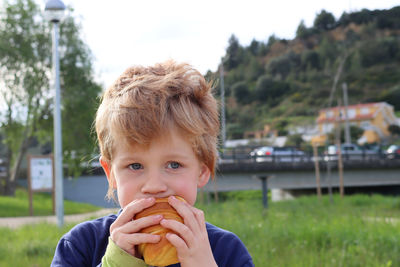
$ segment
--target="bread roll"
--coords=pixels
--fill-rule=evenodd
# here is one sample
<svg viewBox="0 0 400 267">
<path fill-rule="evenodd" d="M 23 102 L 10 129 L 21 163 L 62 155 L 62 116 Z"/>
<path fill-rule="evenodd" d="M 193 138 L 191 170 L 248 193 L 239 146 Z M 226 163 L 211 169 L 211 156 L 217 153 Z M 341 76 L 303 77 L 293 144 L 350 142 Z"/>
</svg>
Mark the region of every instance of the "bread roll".
<svg viewBox="0 0 400 267">
<path fill-rule="evenodd" d="M 160 242 L 154 244 L 152 243 L 146 243 L 138 245 L 138 249 L 139 253 L 143 255 L 144 260 L 146 264 L 153 266 L 167 266 L 173 264 L 178 263 L 177 253 L 175 248 L 166 238 L 165 236 L 168 232 L 174 232 L 159 225 L 156 225 L 145 228 L 140 231 L 142 233 L 156 234 L 161 236 Z M 166 219 L 173 219 L 182 223 L 183 223 L 183 219 L 179 215 L 174 208 L 169 205 L 167 198 L 159 198 L 154 205 L 136 214 L 135 219 L 138 219 L 143 217 L 161 214 Z M 186 201 L 182 198 L 176 196 L 176 198 L 182 201 Z"/>
</svg>

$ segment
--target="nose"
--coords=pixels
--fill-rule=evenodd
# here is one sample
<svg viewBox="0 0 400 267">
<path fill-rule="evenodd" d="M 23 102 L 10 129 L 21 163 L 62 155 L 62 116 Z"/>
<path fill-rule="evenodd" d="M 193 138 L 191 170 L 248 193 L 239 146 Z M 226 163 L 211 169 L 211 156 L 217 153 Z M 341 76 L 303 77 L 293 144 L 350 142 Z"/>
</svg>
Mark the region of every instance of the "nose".
<svg viewBox="0 0 400 267">
<path fill-rule="evenodd" d="M 143 194 L 148 195 L 159 195 L 167 191 L 168 188 L 162 177 L 162 174 L 157 171 L 150 171 L 145 179 L 144 183 L 142 186 L 141 190 Z"/>
</svg>

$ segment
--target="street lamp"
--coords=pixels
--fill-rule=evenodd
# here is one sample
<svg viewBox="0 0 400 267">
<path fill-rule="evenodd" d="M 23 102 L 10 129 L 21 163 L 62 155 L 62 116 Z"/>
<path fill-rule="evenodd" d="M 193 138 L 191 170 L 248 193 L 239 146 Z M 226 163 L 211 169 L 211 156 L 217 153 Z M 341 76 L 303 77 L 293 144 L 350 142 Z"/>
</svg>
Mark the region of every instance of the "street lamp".
<svg viewBox="0 0 400 267">
<path fill-rule="evenodd" d="M 45 15 L 48 20 L 52 22 L 53 26 L 52 45 L 52 69 L 55 93 L 54 100 L 54 157 L 55 165 L 54 163 L 55 171 L 55 193 L 56 213 L 59 227 L 63 226 L 64 222 L 63 192 L 62 146 L 61 125 L 61 107 L 60 86 L 58 40 L 58 24 L 64 15 L 65 6 L 63 2 L 59 0 L 50 0 L 46 2 L 45 11 Z"/>
<path fill-rule="evenodd" d="M 223 64 L 224 66 L 224 61 L 225 60 L 221 59 L 220 72 L 220 85 L 221 109 L 221 138 L 223 153 L 225 152 L 226 134 L 226 130 L 225 111 L 225 97 L 224 78 L 224 71 Z"/>
</svg>

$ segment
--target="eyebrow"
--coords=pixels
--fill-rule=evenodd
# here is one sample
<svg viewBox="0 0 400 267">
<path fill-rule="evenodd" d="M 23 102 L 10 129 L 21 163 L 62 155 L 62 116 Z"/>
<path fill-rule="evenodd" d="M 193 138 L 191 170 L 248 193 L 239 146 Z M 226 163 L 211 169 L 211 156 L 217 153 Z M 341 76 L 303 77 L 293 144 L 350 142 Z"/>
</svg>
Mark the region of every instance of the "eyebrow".
<svg viewBox="0 0 400 267">
<path fill-rule="evenodd" d="M 174 151 L 170 152 L 166 153 L 168 154 L 163 155 L 163 158 L 182 159 L 186 159 L 188 158 L 187 153 L 181 153 Z M 132 153 L 129 155 L 120 158 L 121 162 L 122 161 L 142 160 L 144 158 L 140 155 L 143 155 L 143 153 L 139 153 L 135 154 L 136 153 Z"/>
</svg>

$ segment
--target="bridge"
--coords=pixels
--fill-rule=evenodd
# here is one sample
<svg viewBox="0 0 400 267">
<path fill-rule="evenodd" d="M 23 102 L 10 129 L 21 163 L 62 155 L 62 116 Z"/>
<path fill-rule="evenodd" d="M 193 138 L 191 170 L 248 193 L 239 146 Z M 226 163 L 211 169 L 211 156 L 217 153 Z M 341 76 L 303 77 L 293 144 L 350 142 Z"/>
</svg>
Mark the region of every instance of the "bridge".
<svg viewBox="0 0 400 267">
<path fill-rule="evenodd" d="M 235 151 L 235 153 L 221 154 L 216 175 L 216 179 L 206 186 L 206 191 L 216 190 L 221 191 L 251 189 L 261 189 L 261 184 L 260 177 L 268 177 L 268 188 L 273 190 L 278 189 L 281 193 L 289 192 L 293 194 L 308 192 L 315 192 L 316 188 L 316 179 L 315 166 L 317 161 L 320 172 L 320 180 L 321 188 L 325 191 L 329 188 L 336 190 L 339 186 L 338 159 L 336 155 L 327 156 L 323 154 L 314 155 L 307 153 L 301 155 L 281 156 L 271 156 L 253 157 L 248 153 L 240 153 L 240 151 Z M 347 154 L 342 155 L 344 188 L 346 192 L 390 192 L 396 194 L 400 193 L 400 159 L 390 159 L 382 153 L 365 153 L 356 155 Z"/>
<path fill-rule="evenodd" d="M 337 168 L 339 159 L 337 155 L 327 155 L 323 153 L 318 153 L 314 155 L 311 153 L 295 153 L 275 155 L 251 156 L 250 151 L 254 148 L 250 147 L 241 147 L 232 149 L 221 154 L 218 164 L 218 168 L 221 173 L 247 173 L 252 172 L 257 173 L 267 171 L 286 171 L 290 170 L 297 171 L 306 171 L 315 169 L 315 163 L 317 162 L 320 169 Z M 369 151 L 363 150 L 357 153 L 343 153 L 341 156 L 343 165 L 345 169 L 400 169 L 400 159 L 394 159 L 390 158 L 381 151 Z"/>
<path fill-rule="evenodd" d="M 272 198 L 276 194 L 284 194 L 289 193 L 293 195 L 307 193 L 316 193 L 315 164 L 314 159 L 318 159 L 321 176 L 321 187 L 325 193 L 330 186 L 336 191 L 339 185 L 337 162 L 333 156 L 329 162 L 330 174 L 328 174 L 328 159 L 322 155 L 315 156 L 307 154 L 290 159 L 282 157 L 266 157 L 254 158 L 245 153 L 239 153 L 237 150 L 235 155 L 231 154 L 222 155 L 217 167 L 215 179 L 211 180 L 204 188 L 205 192 L 244 190 L 260 190 L 262 184 L 259 176 L 268 177 L 268 187 L 272 192 Z M 346 193 L 357 192 L 357 190 L 368 191 L 374 193 L 391 191 L 395 194 L 400 193 L 400 159 L 390 160 L 378 154 L 361 157 L 344 157 L 344 184 Z M 107 207 L 117 207 L 113 204 L 104 200 L 108 185 L 107 180 L 101 168 L 97 168 L 94 174 L 72 179 L 64 178 L 64 195 L 66 199 Z"/>
</svg>

